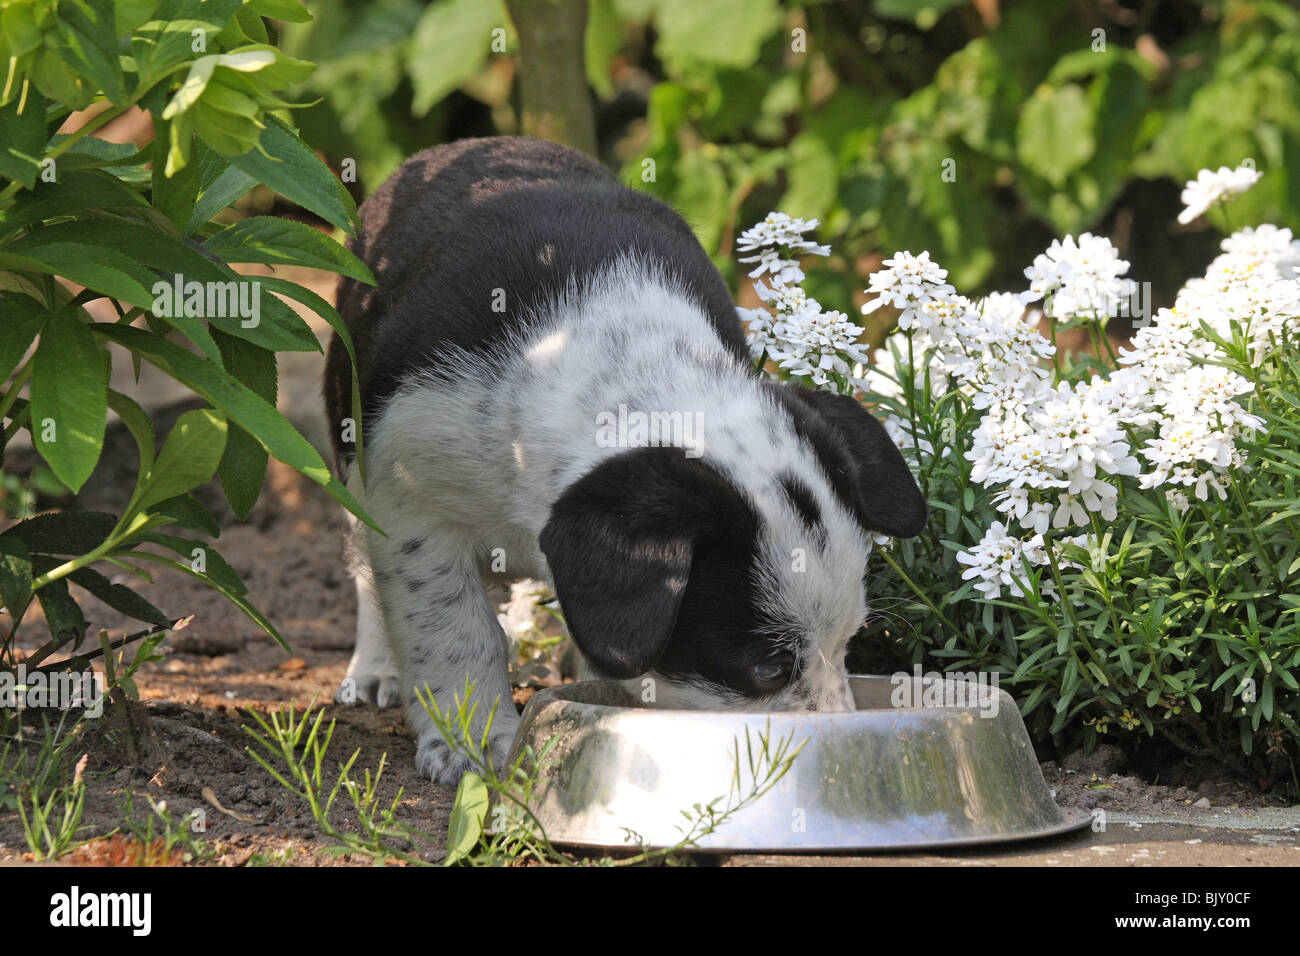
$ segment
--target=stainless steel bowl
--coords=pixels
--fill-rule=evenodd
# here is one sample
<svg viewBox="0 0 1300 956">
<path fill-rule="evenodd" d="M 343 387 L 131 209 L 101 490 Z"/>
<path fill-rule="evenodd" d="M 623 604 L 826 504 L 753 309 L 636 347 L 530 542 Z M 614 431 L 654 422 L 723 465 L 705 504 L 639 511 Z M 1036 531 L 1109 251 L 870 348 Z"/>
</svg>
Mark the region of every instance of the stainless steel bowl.
<svg viewBox="0 0 1300 956">
<path fill-rule="evenodd" d="M 584 682 L 542 690 L 528 702 L 514 743 L 516 750 L 530 744 L 538 753 L 553 738 L 529 806 L 553 843 L 577 846 L 627 847 L 631 830 L 649 847 L 678 844 L 689 822 L 681 813 L 721 797 L 720 809 L 752 785 L 747 749 L 765 735 L 771 745 L 789 735 L 794 745 L 804 744 L 788 772 L 764 795 L 740 809 L 696 845 L 718 851 L 832 851 L 901 849 L 978 844 L 1047 836 L 1085 827 L 1090 819 L 1087 812 L 1057 808 L 1040 772 L 1023 722 L 1010 696 L 997 688 L 930 678 L 851 677 L 856 711 L 765 714 L 647 708 L 620 685 L 608 682 Z"/>
</svg>

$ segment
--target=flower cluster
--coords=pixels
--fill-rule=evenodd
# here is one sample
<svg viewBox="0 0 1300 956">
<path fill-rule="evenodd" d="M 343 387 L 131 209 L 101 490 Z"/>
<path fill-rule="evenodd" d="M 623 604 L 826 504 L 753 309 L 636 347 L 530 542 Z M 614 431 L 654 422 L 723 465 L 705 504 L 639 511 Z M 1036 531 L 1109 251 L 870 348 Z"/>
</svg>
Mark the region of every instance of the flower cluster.
<svg viewBox="0 0 1300 956">
<path fill-rule="evenodd" d="M 1249 189 L 1260 177 L 1260 172 L 1245 165 L 1235 168 L 1221 167 L 1216 171 L 1202 169 L 1195 180 L 1188 181 L 1180 197 L 1185 207 L 1178 217 L 1178 221 L 1183 224 L 1190 223 L 1217 204 Z"/>
<path fill-rule="evenodd" d="M 1013 534 L 1003 522 L 994 521 L 980 541 L 968 551 L 958 554 L 957 561 L 966 566 L 961 579 L 976 582 L 974 588 L 990 600 L 1000 597 L 1004 587 L 1012 597 L 1024 597 L 1026 593 L 1023 585 L 1027 583 L 1026 564 L 1031 569 L 1056 564 L 1057 569 L 1080 567 L 1077 563 L 1063 556 L 1067 545 L 1082 547 L 1091 553 L 1098 551 L 1095 540 L 1086 535 L 1069 536 L 1057 542 L 1048 542 L 1042 531 L 1026 536 Z M 1049 578 L 1040 582 L 1037 592 L 1046 598 L 1055 598 L 1057 591 L 1054 581 Z"/>
<path fill-rule="evenodd" d="M 1136 289 L 1136 282 L 1124 277 L 1130 267 L 1128 262 L 1118 258 L 1118 251 L 1106 238 L 1083 233 L 1076 240 L 1071 235 L 1054 242 L 1024 273 L 1030 281 L 1029 289 L 1020 295 L 1024 304 L 1046 298 L 1048 313 L 1061 321 L 1117 315 L 1121 303 L 1127 302 Z"/>
<path fill-rule="evenodd" d="M 1243 396 L 1252 389 L 1248 380 L 1225 366 L 1219 340 L 1245 339 L 1256 365 L 1295 334 L 1300 310 L 1300 244 L 1288 230 L 1264 225 L 1232 234 L 1202 278 L 1190 280 L 1170 308 L 1159 310 L 1151 324 L 1139 330 L 1110 374 L 1067 378 L 1047 366 L 1055 347 L 1039 331 L 1041 315 L 1025 308 L 1039 299 L 1057 320 L 1092 322 L 1095 330 L 1136 287 L 1109 240 L 1087 234 L 1057 241 L 1025 271 L 1031 288 L 1018 296 L 996 293 L 977 305 L 954 293 L 943 270 L 925 254 L 898 253 L 870 281 L 868 310 L 889 304 L 900 311 L 899 331 L 887 341 L 864 378 L 873 393 L 896 402 L 924 386 L 933 401 L 958 388 L 981 417 L 962 441 L 972 483 L 989 491 L 991 505 L 1000 515 L 979 543 L 958 557 L 980 594 L 1022 596 L 1025 567 L 1069 566 L 1057 549 L 1066 544 L 1088 544 L 1070 529 L 1096 530 L 1098 521 L 1116 521 L 1124 480 L 1133 478 L 1138 489 L 1158 491 L 1174 512 L 1184 512 L 1210 495 L 1226 496 L 1232 470 L 1249 466 L 1239 445 L 1264 423 L 1246 409 Z M 893 440 L 924 458 L 937 451 L 898 413 L 884 423 Z M 1253 183 L 1253 171 L 1222 170 L 1199 179 L 1205 191 L 1215 184 L 1217 201 Z M 1055 592 L 1049 579 L 1038 591 L 1048 598 Z"/>
<path fill-rule="evenodd" d="M 761 364 L 772 359 L 785 374 L 810 379 L 816 386 L 830 386 L 845 392 L 855 383 L 854 368 L 868 362 L 868 355 L 857 343 L 862 331 L 842 312 L 826 311 L 797 284 L 805 278 L 797 255 L 829 255 L 830 248 L 802 237 L 818 225 L 818 219 L 805 220 L 774 212 L 740 236 L 738 251 L 756 253 L 738 260 L 744 263 L 758 263 L 748 274 L 756 281 L 753 288 L 766 308 L 737 310 L 747 325 L 747 338 L 752 356 Z"/>
<path fill-rule="evenodd" d="M 958 453 L 996 516 L 978 544 L 958 554 L 964 575 L 984 597 L 1024 596 L 1025 569 L 1054 567 L 1035 588 L 1040 596 L 1052 598 L 1072 545 L 1085 548 L 1098 560 L 1100 523 L 1118 520 L 1122 493 L 1156 492 L 1174 515 L 1230 492 L 1233 470 L 1251 467 L 1243 447 L 1265 423 L 1247 409 L 1251 382 L 1228 367 L 1223 342 L 1238 342 L 1256 367 L 1300 330 L 1300 243 L 1289 230 L 1267 225 L 1237 231 L 1222 242 L 1222 254 L 1134 336 L 1103 375 L 1076 364 L 1067 375 L 1052 343 L 1042 332 L 1045 311 L 1056 324 L 1088 323 L 1101 350 L 1106 319 L 1137 289 L 1110 240 L 1086 233 L 1056 241 L 1025 270 L 1029 290 L 972 301 L 954 291 L 946 271 L 926 253 L 898 252 L 869 278 L 864 314 L 888 306 L 898 311 L 897 329 L 870 360 L 857 341 L 860 329 L 840 313 L 826 312 L 797 284 L 804 276 L 793 256 L 829 252 L 802 236 L 817 224 L 773 214 L 742 236 L 740 249 L 754 253 L 756 290 L 767 308 L 748 312 L 753 354 L 776 360 L 780 370 L 845 390 L 859 388 L 891 410 L 883 420 L 888 435 L 917 462 Z M 1247 188 L 1259 177 L 1253 170 L 1223 168 L 1187 184 L 1185 221 Z M 965 415 L 959 436 L 956 419 L 929 422 L 916 406 L 919 396 Z"/>
</svg>

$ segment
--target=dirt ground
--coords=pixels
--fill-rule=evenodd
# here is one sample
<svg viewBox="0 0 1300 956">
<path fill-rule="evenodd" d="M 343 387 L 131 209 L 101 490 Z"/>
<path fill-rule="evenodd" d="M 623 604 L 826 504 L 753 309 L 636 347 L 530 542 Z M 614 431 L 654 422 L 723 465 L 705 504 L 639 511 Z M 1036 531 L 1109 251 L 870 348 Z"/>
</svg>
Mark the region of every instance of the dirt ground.
<svg viewBox="0 0 1300 956">
<path fill-rule="evenodd" d="M 171 616 L 194 615 L 191 625 L 166 639 L 164 660 L 146 665 L 137 677 L 140 694 L 129 735 L 118 723 L 80 744 L 89 755 L 84 837 L 106 835 L 121 823 L 126 791 L 163 800 L 177 819 L 193 809 L 204 809 L 211 863 L 369 864 L 368 860 L 332 854 L 306 809 L 247 755 L 249 710 L 264 714 L 292 703 L 300 708 L 317 701 L 337 724 L 330 754 L 341 760 L 360 750 L 354 776 L 385 761 L 381 791 L 389 800 L 402 788 L 399 819 L 431 834 L 416 850 L 430 861 L 440 859 L 454 790 L 415 777 L 413 747 L 399 711 L 333 705 L 332 695 L 345 672 L 351 648 L 356 599 L 343 561 L 344 521 L 340 508 L 317 486 L 273 461 L 267 486 L 248 523 L 234 521 L 216 488 L 204 489 L 203 499 L 217 512 L 224 528 L 215 545 L 249 585 L 251 600 L 276 623 L 293 650 L 287 654 L 217 593 L 182 575 L 163 572 L 141 592 Z M 1043 764 L 1044 775 L 1061 805 L 1126 813 L 1152 813 L 1193 824 L 1223 809 L 1277 806 L 1279 802 L 1220 769 L 1174 758 L 1143 768 L 1128 766 L 1118 746 Z M 307 437 L 323 449 L 326 444 L 318 390 L 321 356 L 307 353 L 286 356 L 281 365 L 281 407 Z M 131 440 L 121 427 L 110 426 L 103 463 L 76 504 L 111 511 L 120 507 L 133 481 Z M 159 421 L 160 434 L 187 405 L 165 379 L 146 376 L 132 392 Z M 0 807 L 0 863 L 28 859 L 18 814 Z M 85 595 L 92 633 L 103 627 L 114 637 L 140 627 Z M 37 609 L 19 630 L 19 647 L 33 649 L 45 635 Z M 71 861 L 106 862 L 102 844 L 76 852 Z M 11 447 L 5 469 L 22 474 L 23 450 Z M 303 274 L 320 293 L 331 294 L 329 281 Z"/>
</svg>

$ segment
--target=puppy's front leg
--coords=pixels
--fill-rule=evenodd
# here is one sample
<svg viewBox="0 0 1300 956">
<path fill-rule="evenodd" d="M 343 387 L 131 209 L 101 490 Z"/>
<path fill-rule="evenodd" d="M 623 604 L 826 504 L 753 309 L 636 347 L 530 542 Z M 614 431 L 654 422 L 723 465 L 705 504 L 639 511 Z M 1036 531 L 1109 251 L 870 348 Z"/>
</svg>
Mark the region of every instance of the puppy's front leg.
<svg viewBox="0 0 1300 956">
<path fill-rule="evenodd" d="M 408 722 L 417 735 L 417 770 L 437 782 L 453 784 L 473 765 L 455 752 L 441 736 L 415 692 L 432 697 L 443 711 L 455 710 L 457 694 L 463 697 L 467 678 L 475 685 L 473 700 L 479 703 L 472 726 L 474 740 L 480 739 L 487 715 L 496 702 L 488 756 L 500 770 L 518 723 L 509 686 L 507 664 L 508 643 L 483 589 L 470 538 L 456 526 L 435 526 L 420 534 L 407 529 L 388 538 L 370 537 L 370 555 L 389 640 L 401 671 L 403 700 Z"/>
</svg>

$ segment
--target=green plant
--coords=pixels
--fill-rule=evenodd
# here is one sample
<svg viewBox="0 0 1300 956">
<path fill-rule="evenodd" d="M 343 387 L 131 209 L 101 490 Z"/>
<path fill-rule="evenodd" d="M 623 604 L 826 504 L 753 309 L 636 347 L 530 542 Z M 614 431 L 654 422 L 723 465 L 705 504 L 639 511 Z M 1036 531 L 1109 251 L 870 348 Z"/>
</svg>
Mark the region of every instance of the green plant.
<svg viewBox="0 0 1300 956">
<path fill-rule="evenodd" d="M 202 839 L 195 835 L 195 824 L 202 819 L 201 811 L 195 810 L 178 819 L 168 808 L 165 801 L 156 801 L 145 793 L 147 810 L 142 816 L 137 813 L 134 794 L 128 790 L 123 799 L 123 823 L 119 830 L 133 839 L 140 849 L 136 865 L 145 866 L 200 862 L 210 859 L 213 854 L 212 848 Z"/>
<path fill-rule="evenodd" d="M 743 244 L 775 251 L 774 277 L 757 292 L 773 309 L 750 314 L 751 350 L 779 361 L 779 374 L 824 387 L 861 390 L 909 461 L 932 510 L 928 525 L 917 538 L 879 541 L 867 592 L 890 611 L 870 623 L 864 638 L 912 665 L 927 656 L 952 669 L 992 672 L 1013 689 L 1031 732 L 1066 749 L 1139 732 L 1159 736 L 1187 754 L 1215 759 L 1249 777 L 1300 790 L 1295 767 L 1300 749 L 1300 603 L 1292 594 L 1300 564 L 1299 453 L 1300 363 L 1295 359 L 1300 321 L 1300 240 L 1271 224 L 1237 231 L 1223 241 L 1223 252 L 1117 354 L 1103 327 L 1138 291 L 1109 240 L 1086 233 L 1055 242 L 1024 271 L 1029 289 L 973 301 L 957 293 L 928 253 L 899 252 L 870 278 L 866 312 L 885 307 L 897 328 L 868 366 L 857 348 L 858 327 L 828 317 L 782 275 L 803 278 L 789 252 L 812 224 L 773 214 L 742 237 Z M 1261 180 L 1257 170 L 1207 170 L 1185 192 L 1188 221 L 1206 212 L 1227 217 L 1223 202 Z M 1085 329 L 1092 348 L 1066 351 L 1059 330 Z"/>
<path fill-rule="evenodd" d="M 743 765 L 739 740 L 734 742 L 734 772 L 730 792 L 682 813 L 681 839 L 671 847 L 651 849 L 642 845 L 638 834 L 628 832 L 630 855 L 593 861 L 566 854 L 551 844 L 528 805 L 553 743 L 548 743 L 539 753 L 526 746 L 501 775 L 485 756 L 495 706 L 479 735 L 473 729 L 477 702 L 473 702 L 473 685 L 468 682 L 463 696 L 457 695 L 455 709 L 441 709 L 427 692 L 419 695 L 431 719 L 456 753 L 468 759 L 474 768 L 461 778 L 449 822 L 443 865 L 503 865 L 530 860 L 545 865 L 605 865 L 624 866 L 680 862 L 680 857 L 737 812 L 762 797 L 786 774 L 803 745 L 795 746 L 790 735 L 773 742 L 769 729 L 753 738 L 746 732 Z M 378 792 L 386 754 L 373 777 L 367 768 L 361 781 L 352 778 L 352 769 L 361 751 L 355 751 L 329 780 L 324 770 L 335 724 L 323 725 L 324 710 L 312 715 L 310 705 L 300 716 L 291 704 L 267 717 L 248 711 L 257 726 L 244 728 L 255 744 L 247 752 L 282 786 L 306 803 L 319 828 L 338 843 L 329 852 L 361 854 L 379 863 L 398 861 L 413 865 L 428 865 L 425 855 L 434 851 L 434 836 L 396 819 L 403 792 L 400 787 L 391 801 L 381 801 Z M 346 794 L 351 805 L 347 825 L 333 818 L 340 794 Z M 484 825 L 492 807 L 491 833 Z M 747 784 L 742 781 L 742 766 L 747 767 Z"/>
<path fill-rule="evenodd" d="M 20 745 L 16 762 L 9 769 L 14 802 L 20 818 L 26 842 L 36 861 L 56 860 L 81 845 L 78 835 L 82 830 L 85 796 L 84 774 L 89 755 L 83 754 L 76 762 L 69 781 L 67 770 L 67 756 L 80 737 L 80 720 L 70 730 L 64 726 L 68 715 L 64 713 L 55 727 L 46 726 L 34 755 Z M 0 757 L 0 782 L 5 782 L 4 760 Z M 6 756 L 16 736 L 6 742 Z"/>
<path fill-rule="evenodd" d="M 125 615 L 151 626 L 130 639 L 155 636 L 177 621 L 124 584 L 113 583 L 95 566 L 106 564 L 147 582 L 149 564 L 180 571 L 219 591 L 283 645 L 276 627 L 250 603 L 239 575 L 209 543 L 220 532 L 216 520 L 191 492 L 216 476 L 235 514 L 245 518 L 260 494 L 270 455 L 319 483 L 351 511 L 366 517 L 317 452 L 275 408 L 277 352 L 321 350 L 315 335 L 287 300 L 315 310 L 349 341 L 336 310 L 308 289 L 278 276 L 244 277 L 230 263 L 309 265 L 373 282 L 370 271 L 330 236 L 300 222 L 258 216 L 228 223 L 225 209 L 260 182 L 347 233 L 355 228 L 355 206 L 343 187 L 279 114 L 289 105 L 275 93 L 307 77 L 312 65 L 281 54 L 271 42 L 266 18 L 304 20 L 311 14 L 294 0 L 0 0 L 0 60 L 7 68 L 0 92 L 0 352 L 2 445 L 24 429 L 55 477 L 75 493 L 91 479 L 100 458 L 109 409 L 134 436 L 139 461 L 134 489 L 119 515 L 75 510 L 28 517 L 0 533 L 0 596 L 13 624 L 0 639 L 0 667 L 9 667 L 14 631 L 33 600 L 41 604 L 51 637 L 31 666 L 66 648 L 77 651 L 89 626 L 68 585 L 73 582 Z M 113 361 L 153 365 L 208 403 L 181 416 L 158 448 L 153 422 L 136 401 L 109 384 Z M 148 111 L 156 135 L 144 148 L 105 142 L 91 134 L 132 109 Z M 59 132 L 74 110 L 94 110 L 69 133 Z"/>
<path fill-rule="evenodd" d="M 325 762 L 336 725 L 332 719 L 323 729 L 324 709 L 312 714 L 312 704 L 299 715 L 292 703 L 266 717 L 251 710 L 247 712 L 258 727 L 244 727 L 255 745 L 245 749 L 283 788 L 306 802 L 314 820 L 326 835 L 338 842 L 330 851 L 337 854 L 358 853 L 379 862 L 398 860 L 412 864 L 424 863 L 421 857 L 397 845 L 415 840 L 431 843 L 431 835 L 398 821 L 396 815 L 403 796 L 401 787 L 390 802 L 380 802 L 379 789 L 387 754 L 383 755 L 373 776 L 367 767 L 360 782 L 352 778 L 351 771 L 360 753 L 359 748 L 340 766 L 331 784 L 325 774 Z M 337 825 L 331 816 L 341 794 L 346 794 L 352 810 L 353 829 Z"/>
</svg>

